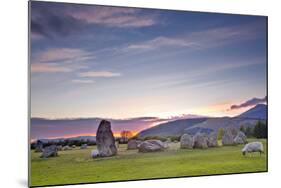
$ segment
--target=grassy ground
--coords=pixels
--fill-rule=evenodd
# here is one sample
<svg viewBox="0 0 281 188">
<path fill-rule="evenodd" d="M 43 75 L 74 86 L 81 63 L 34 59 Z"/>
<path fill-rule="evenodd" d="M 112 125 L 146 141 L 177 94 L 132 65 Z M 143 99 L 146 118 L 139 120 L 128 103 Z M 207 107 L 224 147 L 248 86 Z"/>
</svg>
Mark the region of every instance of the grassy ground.
<svg viewBox="0 0 281 188">
<path fill-rule="evenodd" d="M 258 172 L 267 170 L 266 153 L 261 156 L 257 153 L 244 157 L 241 153 L 242 146 L 227 146 L 215 148 L 211 148 L 204 150 L 197 149 L 193 150 L 187 150 L 179 149 L 179 143 L 172 143 L 170 147 L 167 151 L 154 153 L 138 153 L 137 150 L 126 150 L 126 145 L 120 145 L 118 155 L 113 157 L 94 159 L 90 157 L 91 150 L 96 147 L 83 150 L 77 149 L 59 152 L 59 157 L 44 159 L 39 158 L 40 154 L 32 151 L 31 158 L 31 186 L 51 185 L 70 184 L 96 182 L 100 182 L 141 179 L 158 178 L 186 176 L 192 176 L 216 174 L 241 173 L 244 172 Z M 266 146 L 266 140 L 262 140 L 265 148 Z"/>
</svg>

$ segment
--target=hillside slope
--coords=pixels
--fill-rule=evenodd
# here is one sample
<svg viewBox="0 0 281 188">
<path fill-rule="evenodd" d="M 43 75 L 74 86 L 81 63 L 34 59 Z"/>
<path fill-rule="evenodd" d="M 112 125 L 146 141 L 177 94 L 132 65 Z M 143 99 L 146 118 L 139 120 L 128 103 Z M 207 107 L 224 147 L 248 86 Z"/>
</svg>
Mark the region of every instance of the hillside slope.
<svg viewBox="0 0 281 188">
<path fill-rule="evenodd" d="M 178 136 L 182 135 L 185 129 L 189 127 L 191 127 L 199 123 L 201 123 L 207 120 L 207 118 L 197 118 L 195 119 L 186 119 L 173 121 L 161 124 L 151 128 L 146 129 L 140 132 L 138 135 L 141 138 L 149 136 Z"/>
<path fill-rule="evenodd" d="M 143 138 L 149 136 L 179 136 L 185 133 L 191 134 L 195 134 L 198 132 L 209 133 L 215 131 L 217 132 L 220 128 L 225 128 L 230 127 L 239 129 L 242 126 L 247 127 L 251 127 L 255 126 L 257 122 L 261 120 L 264 121 L 267 119 L 267 105 L 260 104 L 247 111 L 235 117 L 228 117 L 208 118 L 186 119 L 179 120 L 175 121 L 171 121 L 166 123 L 160 124 L 154 127 L 144 130 L 139 133 L 139 137 Z"/>
</svg>

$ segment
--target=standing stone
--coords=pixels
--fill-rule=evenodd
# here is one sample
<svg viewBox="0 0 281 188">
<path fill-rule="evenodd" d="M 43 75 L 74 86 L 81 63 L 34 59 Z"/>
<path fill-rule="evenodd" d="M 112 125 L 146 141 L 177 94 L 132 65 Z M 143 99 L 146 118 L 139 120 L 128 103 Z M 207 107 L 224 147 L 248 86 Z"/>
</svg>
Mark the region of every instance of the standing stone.
<svg viewBox="0 0 281 188">
<path fill-rule="evenodd" d="M 181 136 L 180 141 L 180 148 L 185 149 L 192 149 L 194 145 L 194 141 L 192 136 L 188 134 L 185 134 Z"/>
<path fill-rule="evenodd" d="M 198 133 L 194 136 L 193 140 L 194 138 L 194 144 L 193 148 L 205 149 L 208 148 L 207 142 L 207 138 L 204 134 Z"/>
<path fill-rule="evenodd" d="M 139 145 L 138 149 L 139 147 L 139 152 L 144 152 L 142 153 L 151 152 L 162 151 L 166 148 L 163 142 L 159 140 L 147 140 L 143 142 Z"/>
<path fill-rule="evenodd" d="M 239 131 L 237 135 L 234 139 L 234 143 L 237 144 L 243 144 L 247 143 L 247 138 L 245 134 L 241 131 Z"/>
<path fill-rule="evenodd" d="M 56 145 L 50 145 L 52 146 L 45 147 L 41 156 L 41 158 L 45 158 L 54 157 L 58 156 L 58 150 Z"/>
<path fill-rule="evenodd" d="M 62 150 L 64 151 L 68 150 L 72 150 L 73 149 L 69 146 L 67 145 L 63 147 Z"/>
<path fill-rule="evenodd" d="M 172 143 L 171 138 L 167 138 L 166 142 L 169 143 L 171 143 L 171 141 Z"/>
<path fill-rule="evenodd" d="M 35 152 L 43 152 L 43 142 L 39 140 L 38 140 L 36 144 Z"/>
<path fill-rule="evenodd" d="M 99 156 L 101 157 L 105 157 L 112 156 L 117 154 L 117 149 L 115 145 L 115 139 L 111 130 L 111 124 L 109 121 L 103 120 L 102 120 L 99 125 L 96 136 L 97 150 L 98 148 Z"/>
<path fill-rule="evenodd" d="M 217 147 L 218 145 L 217 135 L 214 131 L 213 133 L 211 133 L 208 135 L 207 142 L 208 147 Z"/>
<path fill-rule="evenodd" d="M 87 149 L 88 145 L 86 144 L 82 144 L 80 148 L 81 149 Z"/>
<path fill-rule="evenodd" d="M 234 142 L 234 137 L 232 129 L 226 129 L 223 136 L 222 141 L 222 145 L 232 145 L 236 144 Z"/>
<path fill-rule="evenodd" d="M 138 144 L 137 140 L 133 139 L 131 140 L 129 140 L 127 146 L 127 148 L 128 150 L 133 149 L 137 149 L 138 148 Z"/>
<path fill-rule="evenodd" d="M 62 148 L 64 148 L 60 145 L 57 146 L 58 151 L 62 151 Z"/>
</svg>

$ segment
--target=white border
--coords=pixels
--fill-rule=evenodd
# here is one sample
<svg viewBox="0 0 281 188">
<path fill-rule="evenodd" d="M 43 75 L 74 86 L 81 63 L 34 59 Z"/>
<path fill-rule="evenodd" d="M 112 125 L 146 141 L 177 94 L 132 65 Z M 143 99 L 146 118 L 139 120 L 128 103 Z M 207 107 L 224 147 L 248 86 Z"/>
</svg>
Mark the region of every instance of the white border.
<svg viewBox="0 0 281 188">
<path fill-rule="evenodd" d="M 264 15 L 269 16 L 269 124 L 269 173 L 216 176 L 189 178 L 127 182 L 67 186 L 70 187 L 92 187 L 103 188 L 113 186 L 117 188 L 136 187 L 187 187 L 226 187 L 230 188 L 245 187 L 253 187 L 257 188 L 275 185 L 279 185 L 280 169 L 280 135 L 281 131 L 280 112 L 281 105 L 280 100 L 281 93 L 280 90 L 280 73 L 281 67 L 280 62 L 280 36 L 281 32 L 280 15 L 280 6 L 277 1 L 273 0 L 177 0 L 170 1 L 168 0 L 67 0 L 67 2 L 110 5 L 170 9 L 213 12 L 245 14 Z M 27 77 L 27 14 L 27 1 L 21 0 L 10 0 L 1 2 L 1 9 L 0 13 L 1 25 L 1 50 L 0 77 L 1 94 L 0 96 L 1 116 L 0 120 L 1 132 L 0 138 L 1 148 L 0 160 L 1 166 L 0 174 L 1 179 L 0 183 L 1 187 L 27 187 L 27 101 L 28 97 L 27 92 L 27 86 L 28 82 Z M 65 2 L 58 0 L 56 2 Z"/>
</svg>

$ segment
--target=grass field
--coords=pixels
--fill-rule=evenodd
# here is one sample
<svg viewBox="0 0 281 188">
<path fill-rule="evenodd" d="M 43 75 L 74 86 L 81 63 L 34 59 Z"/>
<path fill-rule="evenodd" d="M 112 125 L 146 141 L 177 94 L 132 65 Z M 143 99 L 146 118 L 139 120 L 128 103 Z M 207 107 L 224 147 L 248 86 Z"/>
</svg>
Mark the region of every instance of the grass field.
<svg viewBox="0 0 281 188">
<path fill-rule="evenodd" d="M 259 153 L 251 154 L 245 157 L 241 153 L 242 145 L 238 146 L 227 146 L 215 148 L 211 148 L 204 150 L 197 149 L 193 150 L 187 150 L 179 149 L 179 143 L 172 143 L 169 149 L 163 152 L 151 153 L 138 153 L 137 150 L 126 150 L 126 145 L 120 145 L 117 156 L 105 158 L 91 159 L 91 150 L 96 147 L 90 147 L 89 149 L 81 150 L 79 148 L 72 150 L 59 152 L 59 157 L 44 159 L 39 158 L 40 153 L 31 152 L 31 186 L 70 184 L 128 180 L 158 178 L 202 175 L 252 172 L 259 172 L 267 170 L 267 165 L 266 140 L 260 140 L 264 143 L 265 154 L 260 155 Z"/>
</svg>

